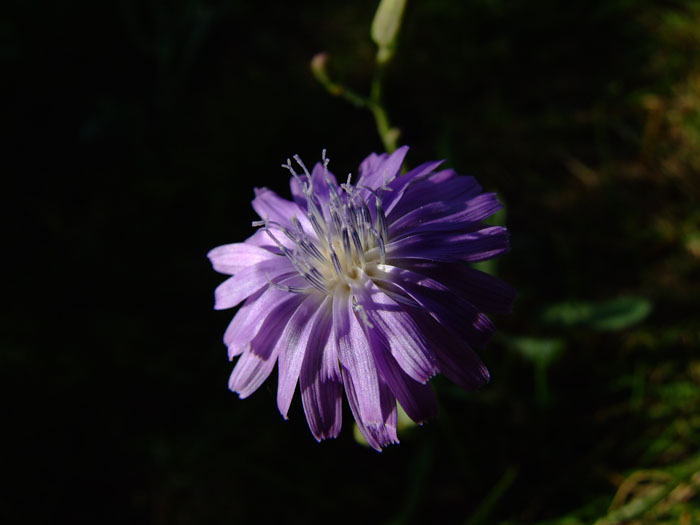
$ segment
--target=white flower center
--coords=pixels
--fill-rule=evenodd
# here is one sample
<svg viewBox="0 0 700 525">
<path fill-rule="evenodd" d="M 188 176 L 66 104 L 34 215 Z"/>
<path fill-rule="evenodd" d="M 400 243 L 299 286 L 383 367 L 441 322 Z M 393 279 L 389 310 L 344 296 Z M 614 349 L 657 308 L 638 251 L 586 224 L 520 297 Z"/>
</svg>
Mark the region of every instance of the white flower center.
<svg viewBox="0 0 700 525">
<path fill-rule="evenodd" d="M 362 278 L 365 273 L 371 273 L 376 265 L 385 263 L 388 230 L 380 192 L 387 191 L 386 184 L 378 190 L 351 185 L 349 175 L 346 183 L 338 185 L 329 175 L 327 168 L 328 162 L 324 149 L 322 157 L 325 181 L 328 187 L 328 199 L 318 197 L 319 188 L 314 188 L 312 176 L 298 156 L 293 157 L 303 171 L 301 175 L 296 172 L 289 161 L 284 166 L 299 183 L 307 201 L 306 217 L 315 235 L 305 231 L 297 217 L 291 217 L 293 229 L 268 221 L 260 221 L 253 224 L 263 228 L 299 273 L 310 284 L 310 289 L 296 289 L 273 283 L 273 285 L 295 292 L 306 292 L 314 289 L 331 296 L 338 288 L 349 289 L 351 282 Z M 272 224 L 294 243 L 292 250 L 282 244 L 270 230 Z M 374 218 L 367 202 L 361 195 L 360 187 L 374 194 Z"/>
</svg>

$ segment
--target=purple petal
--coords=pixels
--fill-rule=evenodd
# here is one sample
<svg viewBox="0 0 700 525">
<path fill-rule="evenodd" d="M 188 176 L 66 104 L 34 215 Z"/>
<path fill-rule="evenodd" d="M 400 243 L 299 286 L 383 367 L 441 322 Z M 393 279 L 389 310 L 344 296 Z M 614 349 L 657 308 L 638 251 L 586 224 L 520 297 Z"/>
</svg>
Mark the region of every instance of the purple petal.
<svg viewBox="0 0 700 525">
<path fill-rule="evenodd" d="M 406 186 L 405 191 L 401 192 L 400 198 L 390 210 L 387 205 L 387 220 L 392 222 L 429 202 L 443 201 L 448 202 L 457 200 L 466 201 L 480 194 L 482 189 L 473 177 L 457 175 L 453 170 L 444 170 L 425 177 L 417 178 L 411 183 Z"/>
<path fill-rule="evenodd" d="M 437 400 L 429 384 L 422 384 L 414 380 L 404 372 L 392 356 L 382 340 L 370 330 L 369 337 L 370 343 L 377 367 L 390 389 L 407 414 L 414 422 L 421 423 L 437 415 L 438 411 Z"/>
<path fill-rule="evenodd" d="M 265 229 L 260 229 L 246 240 L 245 243 L 263 248 L 273 253 L 281 255 L 282 253 L 277 245 Z M 293 250 L 295 243 L 285 235 L 276 227 L 271 225 L 270 228 L 275 236 L 282 245 Z"/>
<path fill-rule="evenodd" d="M 403 234 L 433 231 L 448 231 L 459 230 L 463 232 L 473 230 L 475 226 L 498 211 L 502 206 L 496 197 L 496 193 L 489 193 L 479 195 L 465 202 L 461 200 L 430 202 L 408 213 L 393 223 L 389 225 L 390 238 L 395 239 Z"/>
<path fill-rule="evenodd" d="M 383 204 L 387 215 L 390 214 L 392 209 L 401 199 L 407 190 L 416 182 L 425 178 L 445 161 L 430 161 L 420 165 L 412 170 L 403 175 L 396 177 L 388 186 L 391 191 L 385 193 L 383 199 Z"/>
<path fill-rule="evenodd" d="M 287 258 L 278 256 L 273 259 L 269 259 L 255 265 L 247 267 L 225 281 L 215 289 L 215 309 L 219 310 L 233 307 L 263 287 L 269 285 L 269 280 L 295 272 Z"/>
<path fill-rule="evenodd" d="M 301 379 L 302 401 L 306 418 L 312 433 L 318 441 L 329 438 L 337 438 L 342 426 L 342 401 L 343 385 L 341 381 L 330 381 L 324 382 L 318 377 L 311 381 L 302 372 Z"/>
<path fill-rule="evenodd" d="M 231 360 L 242 353 L 247 349 L 247 345 L 257 332 L 259 328 L 253 323 L 248 323 L 249 316 L 252 309 L 259 298 L 268 291 L 263 288 L 249 297 L 236 313 L 225 331 L 223 340 L 228 349 L 229 360 Z M 261 325 L 263 318 L 260 319 Z"/>
<path fill-rule="evenodd" d="M 307 296 L 292 316 L 280 338 L 279 344 L 284 346 L 279 356 L 277 402 L 281 414 L 286 419 L 300 373 L 305 354 L 314 345 L 325 345 L 330 331 L 328 310 L 330 306 L 330 299 L 326 298 L 320 302 L 318 295 L 313 294 Z"/>
<path fill-rule="evenodd" d="M 240 399 L 248 397 L 253 393 L 262 385 L 269 375 L 274 367 L 277 356 L 274 352 L 268 359 L 264 359 L 250 352 L 244 352 L 239 359 L 229 379 L 229 389 L 239 394 Z"/>
<path fill-rule="evenodd" d="M 495 328 L 489 318 L 473 305 L 458 295 L 453 293 L 443 284 L 424 276 L 405 269 L 385 265 L 386 271 L 376 273 L 374 278 L 390 284 L 399 289 L 428 312 L 433 318 L 447 329 L 464 338 L 469 345 L 478 348 L 484 348 L 489 340 Z"/>
<path fill-rule="evenodd" d="M 389 183 L 396 177 L 400 170 L 404 159 L 409 149 L 408 146 L 402 146 L 395 151 L 390 155 L 383 154 L 378 156 L 373 154 L 366 158 L 361 164 L 358 171 L 359 178 L 358 185 L 367 187 L 373 189 L 380 188 L 385 182 Z"/>
<path fill-rule="evenodd" d="M 387 254 L 390 259 L 423 259 L 435 261 L 453 262 L 457 261 L 476 262 L 494 257 L 508 251 L 509 247 L 509 239 L 507 230 L 499 226 L 495 226 L 464 234 L 450 233 L 440 235 L 433 232 L 426 232 L 409 235 L 391 242 L 386 245 Z"/>
<path fill-rule="evenodd" d="M 235 243 L 219 246 L 209 251 L 207 255 L 215 271 L 225 274 L 233 275 L 239 272 L 246 267 L 251 266 L 275 257 L 275 254 L 261 247 L 245 243 Z"/>
<path fill-rule="evenodd" d="M 336 345 L 327 340 L 330 329 L 331 314 L 327 310 L 330 305 L 324 304 L 324 319 L 318 322 L 325 322 L 324 332 L 325 336 L 312 341 L 307 348 L 300 374 L 300 385 L 303 406 L 310 429 L 317 440 L 337 437 L 340 431 L 342 423 L 342 397 L 343 387 L 336 349 Z"/>
<path fill-rule="evenodd" d="M 434 350 L 442 373 L 455 384 L 467 390 L 477 390 L 490 381 L 490 373 L 479 357 L 469 346 L 466 342 L 450 333 L 424 312 L 412 309 L 411 314 L 434 346 Z"/>
<path fill-rule="evenodd" d="M 266 346 L 274 346 L 276 339 L 270 342 L 263 340 L 274 336 L 274 332 L 271 328 L 277 320 L 282 319 L 286 321 L 299 304 L 301 299 L 299 295 L 290 293 L 274 288 L 263 288 L 247 300 L 239 309 L 226 331 L 224 337 L 224 341 L 228 348 L 230 358 L 241 353 L 245 348 L 258 334 L 264 325 L 265 329 L 254 347 L 254 352 L 264 355 Z M 304 281 L 297 275 L 293 275 L 286 279 L 280 279 L 280 283 L 292 286 L 300 286 Z M 284 323 L 279 330 L 279 333 L 284 327 Z"/>
<path fill-rule="evenodd" d="M 411 377 L 420 383 L 425 383 L 438 372 L 438 367 L 434 356 L 428 347 L 427 342 L 413 320 L 406 312 L 406 308 L 392 299 L 374 284 L 371 280 L 367 279 L 363 284 L 353 286 L 353 293 L 358 303 L 362 307 L 373 326 L 372 330 L 379 336 L 403 370 Z"/>
<path fill-rule="evenodd" d="M 337 179 L 330 171 L 326 171 L 321 163 L 316 163 L 311 173 L 314 194 L 318 200 L 317 204 L 326 205 L 329 200 L 329 187 L 326 174 L 333 184 L 337 185 Z M 290 180 L 290 189 L 293 196 L 294 200 L 301 209 L 307 211 L 307 199 L 297 178 L 293 177 Z M 302 176 L 301 179 L 305 182 L 306 177 Z"/>
<path fill-rule="evenodd" d="M 287 324 L 289 317 L 300 305 L 303 298 L 298 295 L 288 294 L 292 296 L 289 300 L 281 304 L 265 318 L 263 325 L 257 335 L 247 344 L 241 357 L 235 367 L 229 382 L 229 388 L 235 392 L 239 393 L 239 397 L 244 398 L 252 394 L 267 378 L 271 372 L 284 345 L 284 341 L 281 337 L 283 330 Z"/>
<path fill-rule="evenodd" d="M 381 422 L 367 422 L 363 420 L 360 408 L 361 397 L 358 392 L 349 369 L 342 367 L 342 374 L 346 395 L 354 418 L 361 432 L 371 447 L 380 452 L 384 446 L 399 442 L 396 430 L 397 424 L 397 412 L 396 401 L 389 388 L 382 379 L 378 378 L 377 388 L 379 395 L 379 408 L 381 415 Z"/>
<path fill-rule="evenodd" d="M 360 323 L 352 311 L 351 297 L 338 292 L 333 296 L 333 317 L 331 342 L 336 345 L 336 351 L 340 362 L 351 378 L 356 398 L 359 417 L 355 420 L 362 421 L 366 425 L 379 425 L 383 424 L 384 419 L 379 388 L 379 378 L 368 341 Z M 347 383 L 343 374 L 343 381 L 347 388 Z"/>
<path fill-rule="evenodd" d="M 301 223 L 303 228 L 308 234 L 312 234 L 313 230 L 305 212 L 295 203 L 282 198 L 274 192 L 266 188 L 255 188 L 256 197 L 252 202 L 252 206 L 262 220 L 270 220 L 290 229 L 294 229 L 291 221 L 292 217 L 297 217 Z"/>
<path fill-rule="evenodd" d="M 506 314 L 512 312 L 514 302 L 518 295 L 515 289 L 500 279 L 478 270 L 471 268 L 464 264 L 437 263 L 412 259 L 407 259 L 401 262 L 403 267 L 417 273 L 428 276 L 443 284 L 453 292 L 463 297 L 481 311 L 497 314 Z"/>
</svg>

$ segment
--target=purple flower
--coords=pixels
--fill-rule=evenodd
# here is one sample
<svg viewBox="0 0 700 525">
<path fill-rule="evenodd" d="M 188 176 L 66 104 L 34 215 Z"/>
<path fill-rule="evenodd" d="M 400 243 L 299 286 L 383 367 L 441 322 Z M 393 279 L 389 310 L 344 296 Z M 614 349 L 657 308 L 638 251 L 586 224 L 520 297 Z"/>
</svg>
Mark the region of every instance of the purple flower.
<svg viewBox="0 0 700 525">
<path fill-rule="evenodd" d="M 261 228 L 244 242 L 217 247 L 207 254 L 216 271 L 232 276 L 216 289 L 216 310 L 241 306 L 223 336 L 231 359 L 239 356 L 228 386 L 242 398 L 248 397 L 266 380 L 277 362 L 278 373 L 277 405 L 285 420 L 298 382 L 304 410 L 312 434 L 319 440 L 338 436 L 341 426 L 343 390 L 359 428 L 375 450 L 397 441 L 397 401 L 412 420 L 420 423 L 437 414 L 436 398 L 427 381 L 440 372 L 464 389 L 475 390 L 489 381 L 490 374 L 473 349 L 483 348 L 495 328 L 483 312 L 508 313 L 517 294 L 504 282 L 463 264 L 492 258 L 508 250 L 508 231 L 500 226 L 486 226 L 482 221 L 502 207 L 493 193 L 484 193 L 473 177 L 460 176 L 450 169 L 436 171 L 441 162 L 427 162 L 403 175 L 398 175 L 408 148 L 404 146 L 392 154 L 372 154 L 361 163 L 356 184 L 338 182 L 328 170 L 326 157 L 309 172 L 297 156 L 300 173 L 287 161 L 293 203 L 265 188 L 257 189 L 252 205 L 262 220 L 253 224 Z"/>
</svg>

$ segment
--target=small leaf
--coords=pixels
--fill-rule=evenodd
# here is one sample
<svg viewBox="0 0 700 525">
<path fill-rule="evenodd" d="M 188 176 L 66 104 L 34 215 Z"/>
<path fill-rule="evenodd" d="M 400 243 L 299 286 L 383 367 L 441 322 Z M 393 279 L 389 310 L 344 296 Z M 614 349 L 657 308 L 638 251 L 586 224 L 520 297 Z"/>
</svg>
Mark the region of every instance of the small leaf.
<svg viewBox="0 0 700 525">
<path fill-rule="evenodd" d="M 652 303 L 647 298 L 628 296 L 622 296 L 604 301 L 598 302 L 568 301 L 552 305 L 543 312 L 542 318 L 545 323 L 561 325 L 567 327 L 582 325 L 598 331 L 614 331 L 621 330 L 640 322 L 648 316 L 652 309 Z"/>
<path fill-rule="evenodd" d="M 565 341 L 558 338 L 511 337 L 504 340 L 506 345 L 515 350 L 529 360 L 538 365 L 547 366 L 553 362 L 561 353 L 565 347 Z"/>
</svg>

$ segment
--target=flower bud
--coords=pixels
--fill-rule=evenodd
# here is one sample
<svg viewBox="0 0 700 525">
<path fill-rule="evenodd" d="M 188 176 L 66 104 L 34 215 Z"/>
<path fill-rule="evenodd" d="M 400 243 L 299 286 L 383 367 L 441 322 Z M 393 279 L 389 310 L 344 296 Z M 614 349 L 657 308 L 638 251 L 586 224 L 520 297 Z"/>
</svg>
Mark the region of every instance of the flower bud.
<svg viewBox="0 0 700 525">
<path fill-rule="evenodd" d="M 380 49 L 380 53 L 384 50 L 391 48 L 394 44 L 399 30 L 404 9 L 406 4 L 405 0 L 381 0 L 372 23 L 371 32 L 372 39 Z M 384 54 L 388 53 L 385 50 Z"/>
</svg>

